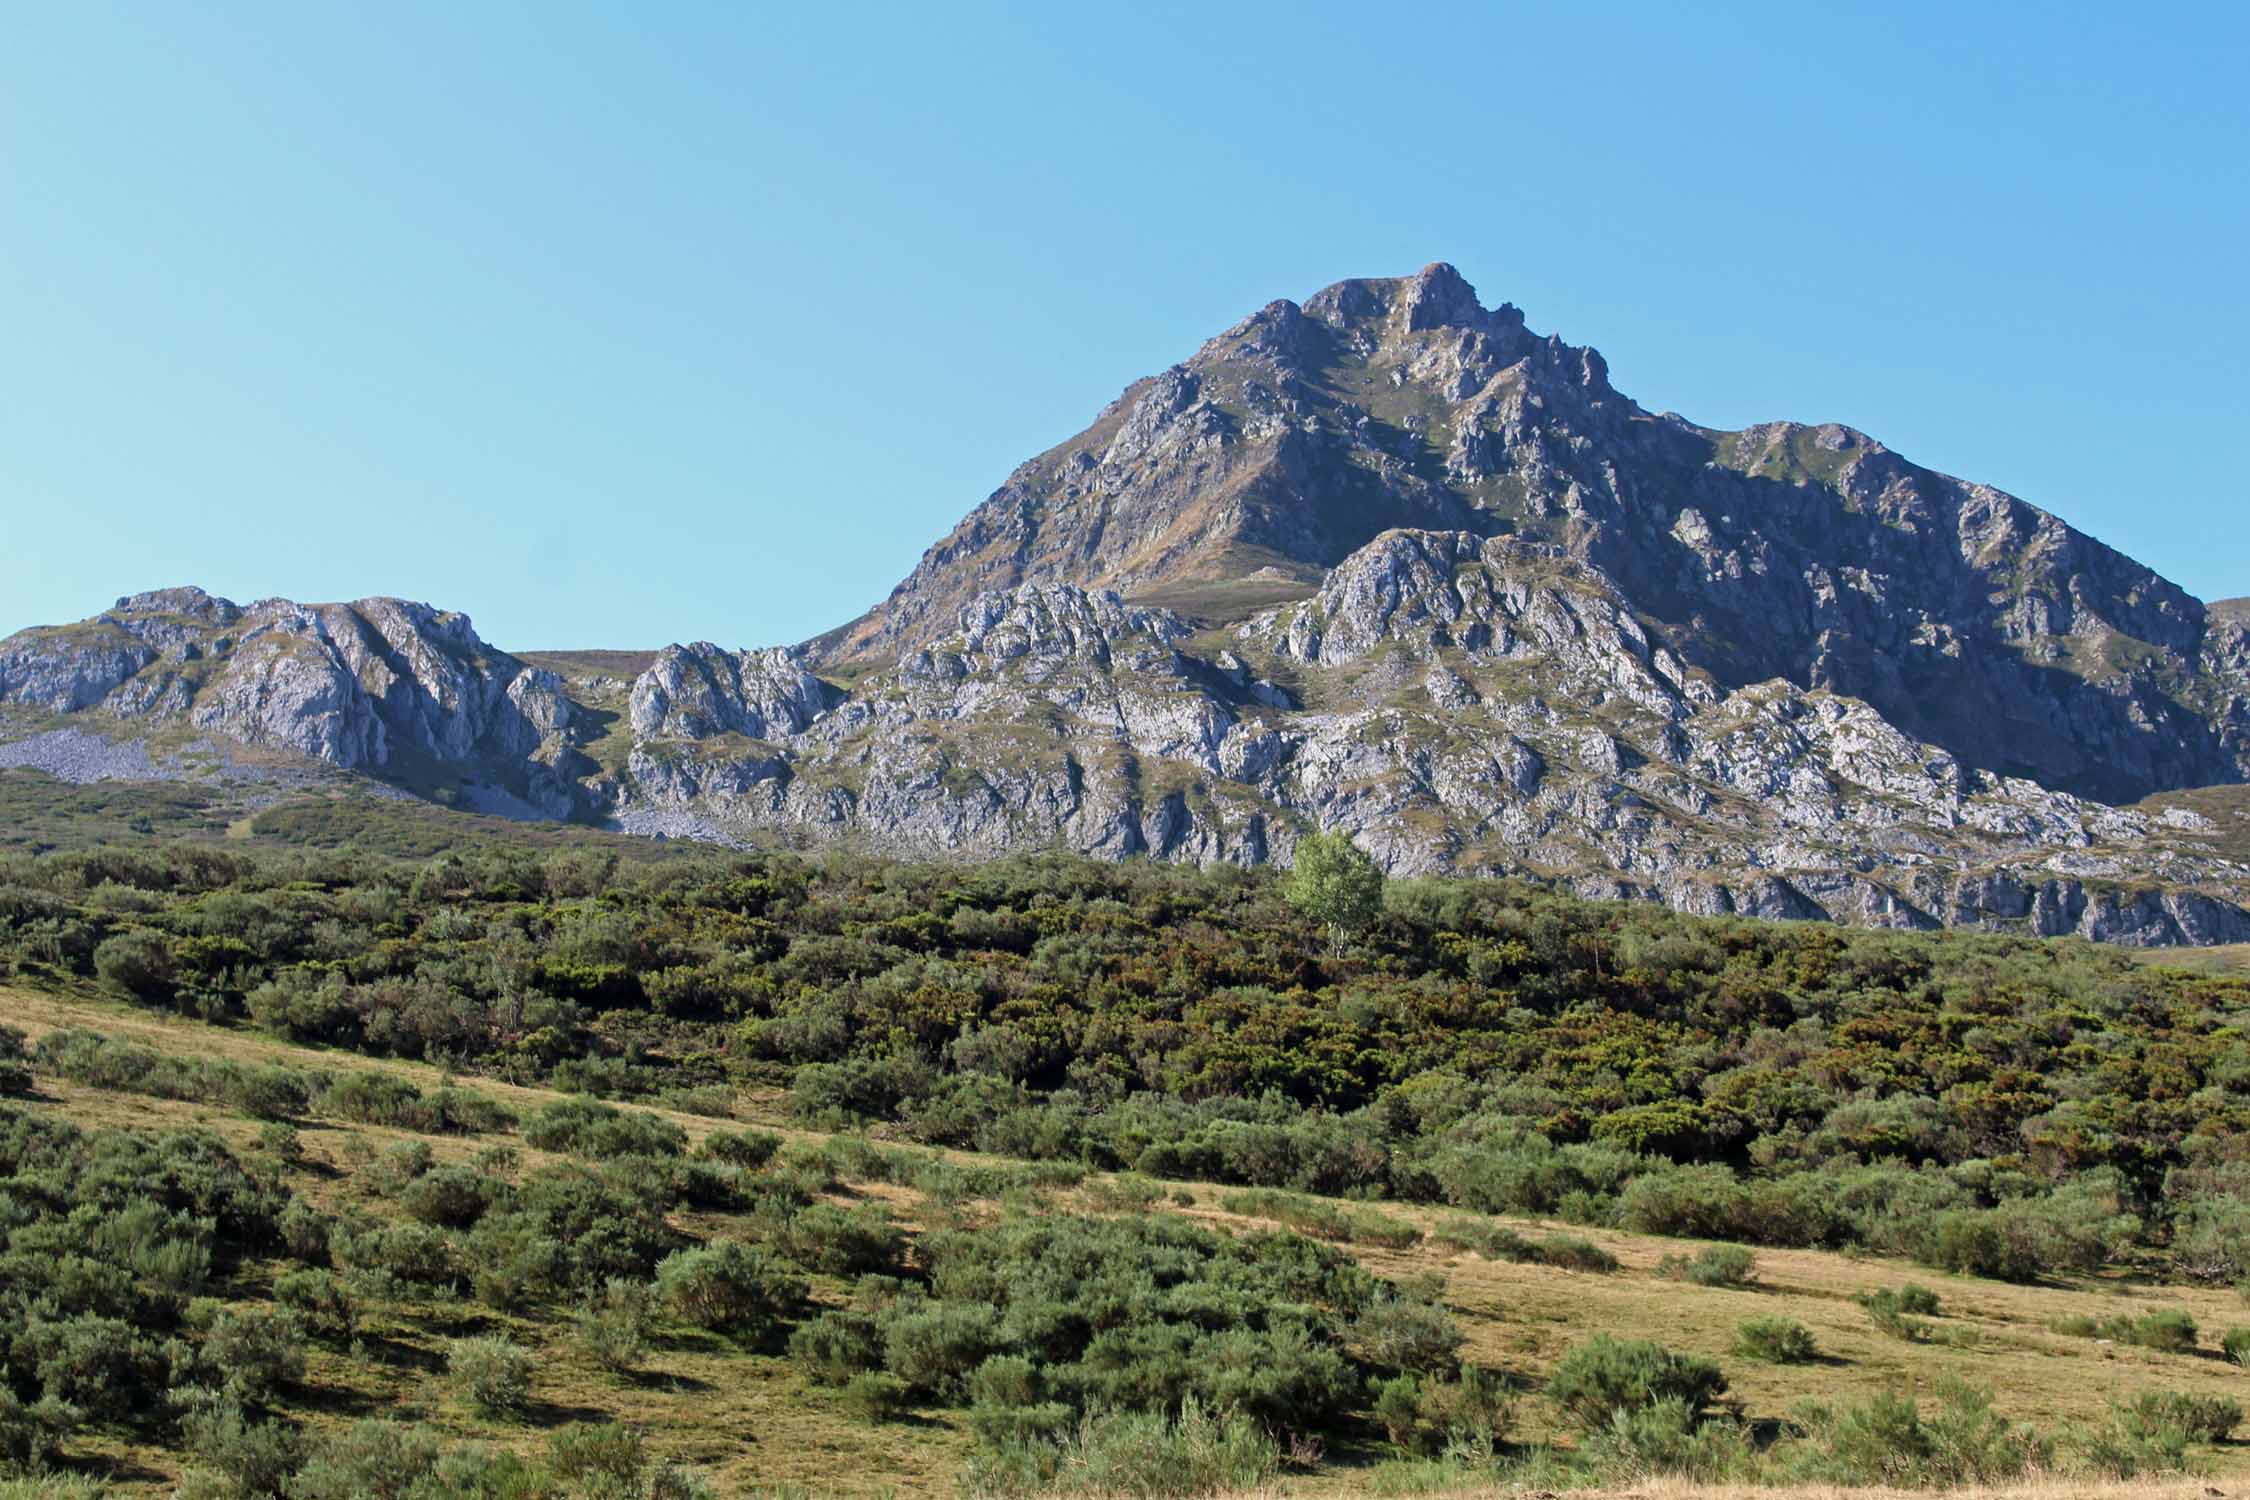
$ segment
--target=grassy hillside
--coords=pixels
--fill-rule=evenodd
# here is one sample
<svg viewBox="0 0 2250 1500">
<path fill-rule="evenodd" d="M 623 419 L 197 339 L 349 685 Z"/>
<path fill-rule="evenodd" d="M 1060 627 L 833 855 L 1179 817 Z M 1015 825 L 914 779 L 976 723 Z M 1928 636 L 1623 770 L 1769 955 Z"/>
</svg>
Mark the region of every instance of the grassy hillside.
<svg viewBox="0 0 2250 1500">
<path fill-rule="evenodd" d="M 1260 1482 L 1312 1496 L 1497 1484 L 1511 1462 L 1555 1478 L 1590 1441 L 1539 1388 L 1570 1349 L 1599 1334 L 1650 1340 L 1718 1362 L 1750 1431 L 1772 1430 L 1807 1398 L 1848 1406 L 1904 1391 L 1926 1398 L 1957 1376 L 1991 1389 L 2000 1416 L 2061 1436 L 2110 1430 L 2115 1402 L 2162 1391 L 2232 1400 L 2245 1379 L 2216 1349 L 2222 1328 L 2250 1317 L 2232 1291 L 2141 1286 L 2113 1276 L 2018 1287 L 1932 1273 L 1891 1261 L 1806 1251 L 1759 1251 L 1743 1286 L 1699 1286 L 1664 1269 L 1697 1245 L 1616 1231 L 1577 1232 L 1579 1267 L 1519 1263 L 1463 1245 L 1510 1229 L 1537 1245 L 1566 1232 L 1538 1221 L 1282 1196 L 1259 1203 L 1221 1185 L 1048 1172 L 960 1153 L 916 1152 L 767 1123 L 786 1144 L 737 1187 L 792 1175 L 814 1199 L 902 1233 L 884 1268 L 913 1279 L 935 1241 L 1036 1219 L 1179 1222 L 1240 1240 L 1286 1219 L 1385 1242 L 1343 1245 L 1349 1258 L 1451 1318 L 1462 1357 L 1512 1391 L 1497 1460 L 1402 1458 L 1362 1395 L 1332 1424 L 1316 1460 L 1308 1447 Z M 618 1420 L 643 1435 L 651 1457 L 690 1465 L 721 1495 L 800 1485 L 815 1493 L 955 1493 L 977 1445 L 973 1415 L 958 1398 L 912 1396 L 878 1417 L 850 1389 L 825 1384 L 785 1336 L 723 1335 L 658 1310 L 639 1354 L 609 1368 L 590 1343 L 572 1297 L 529 1291 L 510 1297 L 472 1271 L 489 1252 L 473 1231 L 439 1229 L 464 1272 L 458 1282 L 404 1282 L 348 1240 L 342 1225 L 413 1223 L 432 1212 L 413 1186 L 453 1176 L 523 1184 L 587 1161 L 585 1145 L 557 1147 L 538 1127 L 562 1096 L 491 1081 L 470 1086 L 517 1120 L 473 1133 L 430 1133 L 347 1118 L 314 1099 L 285 1127 L 216 1098 L 170 1098 L 78 1080 L 40 1063 L 17 1109 L 98 1132 L 196 1132 L 216 1140 L 257 1178 L 327 1217 L 329 1249 L 316 1255 L 350 1304 L 351 1329 L 306 1334 L 304 1366 L 264 1399 L 261 1419 L 333 1440 L 369 1413 L 419 1424 L 444 1444 L 487 1443 L 542 1462 L 556 1438 Z M 0 1015 L 55 1053 L 63 1036 L 101 1032 L 115 1054 L 136 1043 L 166 1058 L 405 1080 L 429 1095 L 448 1085 L 438 1069 L 337 1055 L 101 1001 L 0 990 Z M 125 1420 L 71 1434 L 59 1450 L 63 1467 L 131 1494 L 163 1494 L 224 1444 L 182 1437 L 162 1423 Z M 479 1410 L 447 1366 L 459 1340 L 497 1336 L 530 1353 L 528 1395 L 517 1409 Z M 282 1249 L 247 1248 L 206 1290 L 234 1315 L 271 1310 L 276 1289 L 306 1268 Z M 666 1215 L 682 1238 L 780 1244 L 807 1216 L 683 1204 Z M 2182 1312 L 2198 1324 L 2190 1347 L 2154 1350 L 2063 1329 Z M 1737 1352 L 1743 1323 L 1792 1319 L 1816 1348 L 1808 1364 L 1770 1365 Z M 1935 1292 L 1939 1309 L 1912 1339 L 1885 1332 L 1857 1298 L 1913 1285 Z M 633 1113 L 678 1133 L 668 1160 L 694 1160 L 737 1123 L 660 1109 Z M 805 1277 L 809 1303 L 786 1319 L 796 1328 L 865 1294 L 837 1260 Z M 2231 1445 L 2196 1444 L 2188 1457 L 2214 1476 L 2250 1469 Z M 835 1252 L 836 1241 L 791 1244 L 809 1262 Z M 767 1116 L 779 1101 L 739 1097 L 737 1110 Z M 2055 1463 L 2083 1463 L 2063 1441 Z"/>
<path fill-rule="evenodd" d="M 2250 943 L 2186 949 L 2144 950 L 2135 954 L 2139 960 L 2153 966 L 2176 968 L 2198 973 L 2236 975 L 2250 974 Z"/>
<path fill-rule="evenodd" d="M 2233 1472 L 2250 1265 L 2250 980 L 2134 960 L 2090 945 L 1694 919 L 1492 881 L 1403 883 L 1324 907 L 1269 873 L 1026 859 L 969 867 L 708 853 L 630 862 L 605 845 L 488 844 L 409 860 L 363 846 L 255 848 L 249 836 L 0 856 L 1 1053 L 0 1219 L 0 1457 L 49 1461 L 131 1492 L 230 1495 L 633 1495 L 808 1491 L 1383 1494 L 1696 1480 L 1927 1486 Z"/>
<path fill-rule="evenodd" d="M 105 781 L 73 786 L 37 770 L 0 767 L 0 852 L 39 854 L 107 848 L 153 848 L 184 842 L 220 844 L 253 853 L 322 848 L 387 859 L 423 859 L 458 849 L 515 849 L 528 851 L 603 850 L 622 860 L 661 860 L 685 851 L 664 841 L 563 823 L 518 821 L 449 809 L 415 798 L 356 791 L 276 795 L 213 784 Z"/>
</svg>

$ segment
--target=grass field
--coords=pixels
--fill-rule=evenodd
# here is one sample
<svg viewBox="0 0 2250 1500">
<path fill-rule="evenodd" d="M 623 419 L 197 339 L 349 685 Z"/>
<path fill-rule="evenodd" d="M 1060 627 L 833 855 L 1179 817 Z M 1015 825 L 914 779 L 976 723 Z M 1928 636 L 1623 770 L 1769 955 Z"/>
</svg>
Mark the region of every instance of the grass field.
<svg viewBox="0 0 2250 1500">
<path fill-rule="evenodd" d="M 1800 1399 L 1840 1400 L 1891 1391 L 1925 1394 L 1950 1375 L 1990 1388 L 2000 1412 L 2060 1434 L 2104 1420 L 2113 1400 L 2156 1389 L 2240 1397 L 2250 1379 L 2215 1348 L 2219 1332 L 2250 1317 L 2232 1290 L 2140 1286 L 2116 1279 L 2023 1286 L 1953 1277 L 1886 1260 L 1807 1251 L 1760 1250 L 1750 1287 L 1722 1290 L 1658 1278 L 1659 1262 L 1694 1246 L 1647 1236 L 1576 1229 L 1618 1259 L 1612 1275 L 1490 1260 L 1425 1239 L 1404 1248 L 1354 1247 L 1366 1267 L 1392 1279 L 1430 1278 L 1469 1336 L 1465 1356 L 1532 1387 L 1565 1349 L 1595 1333 L 1650 1339 L 1720 1360 L 1750 1421 L 1778 1421 Z M 644 1429 L 655 1451 L 703 1467 L 722 1493 L 952 1494 L 973 1440 L 957 1411 L 926 1407 L 899 1421 L 870 1423 L 847 1416 L 833 1390 L 808 1383 L 788 1361 L 697 1332 L 672 1331 L 633 1375 L 610 1374 L 575 1345 L 563 1314 L 504 1314 L 464 1298 L 369 1305 L 352 1349 L 317 1346 L 290 1415 L 317 1430 L 373 1413 L 424 1420 L 456 1437 L 531 1449 L 556 1425 L 615 1417 Z M 35 1036 L 63 1027 L 86 1027 L 172 1053 L 394 1074 L 434 1086 L 437 1069 L 289 1046 L 250 1032 L 164 1017 L 96 998 L 0 988 L 0 1019 Z M 246 1154 L 256 1149 L 261 1124 L 216 1106 L 87 1088 L 42 1073 L 32 1105 L 88 1126 L 207 1128 Z M 496 1331 L 536 1351 L 535 1403 L 524 1422 L 497 1425 L 466 1410 L 438 1380 L 448 1339 Z M 304 1122 L 291 1187 L 322 1208 L 385 1211 L 366 1183 L 369 1162 L 410 1132 L 320 1119 Z M 1100 1212 L 1113 1199 L 1099 1176 L 1038 1200 L 940 1202 L 887 1183 L 841 1183 L 835 1200 L 884 1202 L 910 1233 L 1032 1209 Z M 2056 1320 L 2162 1310 L 2187 1311 L 2203 1331 L 2194 1351 L 2164 1353 L 2051 1331 Z M 1386 1446 L 1374 1435 L 1291 1472 L 1275 1493 L 1342 1496 L 1389 1490 Z M 1943 1299 L 1936 1341 L 1911 1344 L 1879 1333 L 1854 1296 L 1914 1281 Z M 1734 1357 L 1734 1330 L 1743 1320 L 1779 1314 L 1804 1324 L 1821 1350 L 1818 1363 L 1784 1368 Z M 91 1456 L 121 1494 L 168 1494 L 180 1471 L 178 1454 L 119 1441 L 96 1445 Z M 1230 1188 L 1165 1184 L 1165 1209 L 1235 1233 L 1261 1224 L 1221 1206 Z M 2231 1442 L 2199 1450 L 2197 1463 L 2221 1484 L 2250 1483 L 2250 1446 Z M 1516 1443 L 1565 1436 L 1544 1401 L 1520 1399 L 1508 1435 Z M 822 1137 L 780 1126 L 778 1098 L 738 1098 L 736 1115 L 803 1142 Z M 556 1095 L 479 1079 L 466 1085 L 526 1114 Z M 1381 1204 L 1354 1208 L 1426 1231 L 1459 1214 Z M 496 1143 L 487 1137 L 423 1137 L 440 1162 L 470 1159 Z M 2202 1482 L 2111 1487 L 2102 1493 L 2199 1496 Z M 2061 1481 L 1997 1494 L 2061 1497 L 2100 1489 Z M 729 1122 L 658 1110 L 696 1139 Z M 730 1229 L 725 1215 L 683 1214 L 681 1226 L 701 1235 Z M 527 1171 L 549 1158 L 520 1139 L 505 1139 Z M 816 1297 L 842 1302 L 845 1283 L 814 1277 Z M 238 1286 L 254 1289 L 286 1266 L 251 1267 Z M 1635 1487 L 1641 1496 L 1690 1492 L 1676 1484 Z M 1560 1228 L 1514 1220 L 1527 1233 Z"/>
<path fill-rule="evenodd" d="M 2196 948 L 2175 948 L 2134 950 L 2134 958 L 2147 964 L 2179 968 L 2201 973 L 2220 974 L 2250 974 L 2250 943 Z"/>
</svg>

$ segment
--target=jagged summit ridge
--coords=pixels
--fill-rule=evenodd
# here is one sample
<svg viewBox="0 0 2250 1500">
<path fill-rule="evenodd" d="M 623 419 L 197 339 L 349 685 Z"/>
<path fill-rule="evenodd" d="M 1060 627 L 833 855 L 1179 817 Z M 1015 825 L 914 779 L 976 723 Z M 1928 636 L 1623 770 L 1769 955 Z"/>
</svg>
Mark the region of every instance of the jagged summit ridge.
<svg viewBox="0 0 2250 1500">
<path fill-rule="evenodd" d="M 1925 470 L 1849 426 L 1773 422 L 1725 433 L 1647 411 L 1615 390 L 1600 353 L 1532 332 L 1511 304 L 1488 310 L 1454 268 L 1440 262 L 1411 277 L 1341 281 L 1298 304 L 1277 300 L 1208 342 L 1187 361 L 1128 389 L 1085 432 L 1021 467 L 870 614 L 814 644 L 824 664 L 882 662 L 948 628 L 962 600 L 1026 582 L 1069 582 L 1154 601 L 1192 600 L 1224 617 L 1251 577 L 1278 577 L 1308 591 L 1344 557 L 1392 528 L 1545 541 L 1602 571 L 1675 655 L 1727 689 L 1776 678 L 1865 698 L 1910 731 L 1985 769 L 2120 800 L 2166 787 L 2242 779 L 2250 761 L 2233 662 L 2241 632 L 2169 582 L 2043 511 L 1999 491 Z"/>
</svg>

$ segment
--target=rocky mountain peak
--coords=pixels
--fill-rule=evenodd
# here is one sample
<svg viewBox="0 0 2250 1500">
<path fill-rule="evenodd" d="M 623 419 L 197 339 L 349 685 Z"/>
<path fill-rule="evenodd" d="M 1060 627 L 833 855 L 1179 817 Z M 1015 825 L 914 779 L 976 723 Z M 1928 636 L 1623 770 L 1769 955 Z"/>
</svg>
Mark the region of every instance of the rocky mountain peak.
<svg viewBox="0 0 2250 1500">
<path fill-rule="evenodd" d="M 1452 327 L 1506 336 L 1523 331 L 1523 313 L 1509 303 L 1487 311 L 1472 285 L 1450 264 L 1437 261 L 1406 277 L 1352 279 L 1333 284 L 1308 299 L 1304 305 L 1306 315 L 1332 327 L 1351 329 L 1387 326 L 1393 334 L 1410 334 Z"/>
<path fill-rule="evenodd" d="M 237 605 L 188 587 L 129 596 L 101 616 L 0 641 L 0 764 L 42 764 L 23 745 L 177 727 L 423 788 L 450 773 L 472 807 L 595 817 L 634 832 L 965 857 L 1050 847 L 1201 862 L 1286 860 L 1306 828 L 1346 830 L 1396 873 L 1526 871 L 1590 894 L 1648 897 L 1693 910 L 1925 926 L 1972 924 L 2145 943 L 2250 939 L 2228 784 L 2250 780 L 2250 605 L 2202 605 L 2156 574 L 2015 496 L 1928 470 L 1845 424 L 1780 421 L 1720 432 L 1620 395 L 1599 352 L 1531 331 L 1515 307 L 1485 308 L 1460 272 L 1445 263 L 1270 303 L 1108 403 L 1085 430 L 1021 465 L 866 616 L 801 648 L 740 650 L 700 641 L 614 664 L 597 652 L 553 655 L 569 681 L 482 642 L 467 616 L 397 599 Z M 2189 787 L 2199 810 L 2111 806 Z M 151 764 L 72 752 L 46 765 Z"/>
<path fill-rule="evenodd" d="M 187 585 L 144 592 L 119 598 L 112 608 L 111 614 L 140 616 L 159 615 L 177 616 L 216 624 L 230 624 L 241 615 L 240 608 L 231 601 L 211 595 L 199 586 Z"/>
</svg>

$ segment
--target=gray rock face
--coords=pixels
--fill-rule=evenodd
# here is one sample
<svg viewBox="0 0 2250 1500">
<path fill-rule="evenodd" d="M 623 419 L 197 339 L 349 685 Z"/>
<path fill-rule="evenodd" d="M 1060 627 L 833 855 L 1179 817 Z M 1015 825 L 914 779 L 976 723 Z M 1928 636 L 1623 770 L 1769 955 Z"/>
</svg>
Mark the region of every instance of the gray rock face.
<svg viewBox="0 0 2250 1500">
<path fill-rule="evenodd" d="M 826 712 L 748 756 L 713 741 L 637 753 L 616 803 L 628 818 L 705 816 L 739 841 L 855 845 L 912 856 L 981 856 L 1059 844 L 1102 856 L 1256 863 L 1286 857 L 1303 827 L 1345 828 L 1397 874 L 1501 869 L 1549 871 L 1584 893 L 1656 900 L 1691 910 L 1916 928 L 1969 924 L 2133 943 L 2216 941 L 2250 928 L 2236 897 L 2244 871 L 2207 851 L 2205 819 L 2148 817 L 1981 770 L 1902 731 L 1863 700 L 1774 678 L 1727 692 L 1641 623 L 1612 578 L 1558 546 L 1459 532 L 1385 532 L 1331 570 L 1314 597 L 1203 633 L 1178 614 L 1067 585 L 1030 584 L 975 596 L 955 612 L 952 630 L 867 677 Z"/>
<path fill-rule="evenodd" d="M 112 610 L 78 625 L 27 631 L 0 643 L 0 701 L 57 714 L 97 711 L 122 720 L 172 722 L 247 745 L 287 751 L 349 770 L 388 771 L 410 758 L 446 765 L 506 766 L 515 784 L 506 789 L 550 816 L 571 810 L 575 797 L 552 763 L 567 739 L 573 711 L 558 678 L 485 645 L 465 616 L 391 598 L 309 606 L 275 598 L 242 608 L 191 587 L 121 598 Z"/>
<path fill-rule="evenodd" d="M 393 600 L 239 607 L 188 588 L 130 597 L 96 619 L 0 641 L 0 700 L 42 732 L 92 716 L 228 739 L 405 781 L 433 766 L 455 773 L 468 806 L 599 818 L 625 830 L 742 845 L 853 846 L 905 855 L 979 857 L 1036 847 L 1197 862 L 1286 862 L 1305 829 L 1344 829 L 1395 873 L 1507 871 L 1693 911 L 1914 928 L 1973 926 L 2137 944 L 2250 940 L 2250 875 L 2212 817 L 2114 806 L 2159 789 L 2242 782 L 2250 773 L 2250 603 L 2211 606 L 2012 496 L 1915 467 L 1849 427 L 1772 424 L 1729 434 L 1642 409 L 1616 391 L 1599 354 L 1531 333 L 1514 307 L 1487 310 L 1448 266 L 1404 278 L 1339 283 L 1299 305 L 1276 301 L 1113 403 L 1086 432 L 1021 467 L 868 616 L 801 649 L 671 645 L 646 663 L 593 652 L 566 679 L 485 645 L 463 617 Z M 35 752 L 77 766 L 78 738 Z"/>
<path fill-rule="evenodd" d="M 704 738 L 730 732 L 756 739 L 784 737 L 802 730 L 830 706 L 830 689 L 804 667 L 795 652 L 775 649 L 751 652 L 728 652 L 706 641 L 687 646 L 668 646 L 632 686 L 629 712 L 634 733 L 643 738 Z"/>
</svg>

